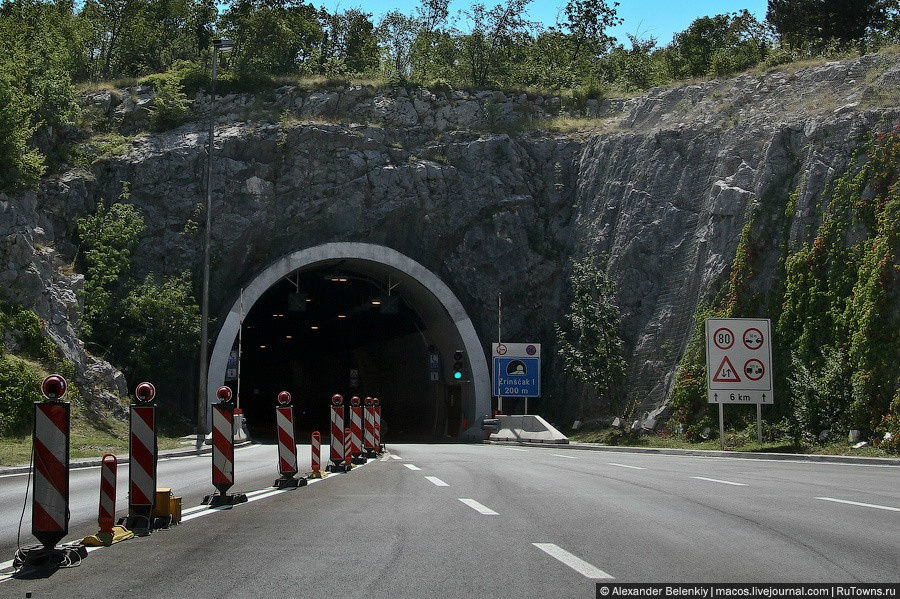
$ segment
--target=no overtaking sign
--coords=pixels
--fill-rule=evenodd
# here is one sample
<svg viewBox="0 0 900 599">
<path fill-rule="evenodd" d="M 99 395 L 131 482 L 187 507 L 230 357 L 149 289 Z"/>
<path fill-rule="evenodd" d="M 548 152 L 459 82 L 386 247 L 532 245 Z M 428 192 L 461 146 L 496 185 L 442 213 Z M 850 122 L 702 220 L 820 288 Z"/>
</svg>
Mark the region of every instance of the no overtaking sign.
<svg viewBox="0 0 900 599">
<path fill-rule="evenodd" d="M 769 404 L 773 403 L 771 343 L 771 328 L 769 319 L 706 319 L 708 398 L 709 403 L 753 403 Z"/>
</svg>

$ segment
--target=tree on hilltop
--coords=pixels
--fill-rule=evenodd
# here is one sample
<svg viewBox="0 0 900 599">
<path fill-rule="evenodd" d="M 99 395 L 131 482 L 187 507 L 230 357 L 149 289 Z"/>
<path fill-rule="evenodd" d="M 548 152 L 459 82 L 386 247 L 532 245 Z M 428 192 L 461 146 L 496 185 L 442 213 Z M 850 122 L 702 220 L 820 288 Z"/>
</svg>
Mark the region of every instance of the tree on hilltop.
<svg viewBox="0 0 900 599">
<path fill-rule="evenodd" d="M 884 26 L 891 12 L 897 9 L 897 0 L 769 0 L 766 19 L 788 45 L 795 47 L 808 47 L 816 51 L 830 43 L 836 43 L 843 47 L 863 40 L 870 29 Z"/>
</svg>

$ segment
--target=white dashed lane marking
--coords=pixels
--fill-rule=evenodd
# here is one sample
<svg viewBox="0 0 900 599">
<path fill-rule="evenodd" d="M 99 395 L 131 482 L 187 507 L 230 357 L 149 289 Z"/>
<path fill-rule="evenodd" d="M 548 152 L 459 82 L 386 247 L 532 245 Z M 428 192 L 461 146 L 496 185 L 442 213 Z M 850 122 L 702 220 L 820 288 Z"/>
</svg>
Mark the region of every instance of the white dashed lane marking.
<svg viewBox="0 0 900 599">
<path fill-rule="evenodd" d="M 618 463 L 608 463 L 608 465 L 610 465 L 625 468 L 639 470 L 646 470 L 646 468 L 645 467 L 641 467 L 630 465 Z"/>
<path fill-rule="evenodd" d="M 711 482 L 735 486 L 747 486 L 747 484 L 717 479 L 697 476 L 694 476 L 693 479 L 701 480 Z"/>
<path fill-rule="evenodd" d="M 586 577 L 592 579 L 612 579 L 613 577 L 602 570 L 552 543 L 533 543 L 534 546 Z"/>
<path fill-rule="evenodd" d="M 404 466 L 411 470 L 416 471 L 420 470 L 420 468 L 414 465 L 409 463 L 405 463 Z"/>
<path fill-rule="evenodd" d="M 445 482 L 440 479 L 440 478 L 433 476 L 426 476 L 425 478 L 431 482 L 436 486 L 445 487 L 450 486 Z"/>
<path fill-rule="evenodd" d="M 459 498 L 459 501 L 470 507 L 476 511 L 484 515 L 499 515 L 497 512 L 472 499 L 468 498 Z"/>
<path fill-rule="evenodd" d="M 891 511 L 900 512 L 900 508 L 897 507 L 885 506 L 874 504 L 844 500 L 827 497 L 816 497 L 816 499 L 837 503 L 866 507 Z"/>
<path fill-rule="evenodd" d="M 550 454 L 557 457 L 560 457 L 570 459 L 579 459 L 578 457 L 564 454 L 557 454 L 553 453 L 555 454 Z"/>
</svg>

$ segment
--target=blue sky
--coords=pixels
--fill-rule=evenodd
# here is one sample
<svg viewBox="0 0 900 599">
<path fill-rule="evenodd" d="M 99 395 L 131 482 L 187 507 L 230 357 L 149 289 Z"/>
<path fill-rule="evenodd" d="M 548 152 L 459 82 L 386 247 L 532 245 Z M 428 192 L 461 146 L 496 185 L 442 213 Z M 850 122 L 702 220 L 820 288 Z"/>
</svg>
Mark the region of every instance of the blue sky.
<svg viewBox="0 0 900 599">
<path fill-rule="evenodd" d="M 617 12 L 625 21 L 611 32 L 622 41 L 627 40 L 626 33 L 637 33 L 643 38 L 654 36 L 662 46 L 671 41 L 673 34 L 685 29 L 695 18 L 721 13 L 747 9 L 760 20 L 765 17 L 767 0 L 621 0 Z M 354 8 L 358 7 L 374 15 L 376 22 L 385 13 L 395 9 L 411 15 L 419 0 L 312 0 L 313 4 L 325 6 L 328 10 Z M 549 25 L 553 25 L 566 0 L 534 0 L 529 6 L 530 19 Z M 476 0 L 451 0 L 451 15 L 472 4 Z M 488 6 L 493 6 L 503 0 L 481 0 Z"/>
</svg>

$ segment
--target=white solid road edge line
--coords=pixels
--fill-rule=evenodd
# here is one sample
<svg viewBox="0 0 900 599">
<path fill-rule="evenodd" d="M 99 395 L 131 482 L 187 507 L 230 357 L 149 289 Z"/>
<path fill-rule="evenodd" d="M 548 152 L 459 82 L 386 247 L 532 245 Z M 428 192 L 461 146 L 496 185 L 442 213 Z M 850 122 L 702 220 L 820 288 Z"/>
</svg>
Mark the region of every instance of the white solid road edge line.
<svg viewBox="0 0 900 599">
<path fill-rule="evenodd" d="M 475 510 L 480 513 L 484 515 L 499 515 L 497 512 L 472 499 L 468 498 L 458 498 L 459 501 Z"/>
<path fill-rule="evenodd" d="M 698 476 L 694 476 L 690 478 L 723 484 L 735 486 L 749 486 L 745 483 L 741 483 L 723 480 L 717 479 Z"/>
<path fill-rule="evenodd" d="M 648 468 L 618 463 L 608 463 L 608 465 L 609 465 L 626 468 L 640 470 L 644 470 Z"/>
<path fill-rule="evenodd" d="M 592 579 L 613 579 L 612 576 L 598 568 L 552 543 L 531 543 L 536 547 L 586 577 Z"/>
<path fill-rule="evenodd" d="M 892 511 L 900 512 L 900 508 L 860 502 L 858 502 L 827 497 L 816 497 L 816 499 L 832 502 L 846 504 Z"/>
<path fill-rule="evenodd" d="M 415 471 L 421 470 L 420 468 L 412 464 L 408 463 L 404 463 L 403 465 L 409 469 Z"/>
<path fill-rule="evenodd" d="M 550 454 L 557 457 L 559 457 L 571 459 L 579 459 L 578 457 L 569 455 L 562 454 L 558 454 L 554 453 L 555 454 Z"/>
<path fill-rule="evenodd" d="M 440 478 L 433 476 L 425 476 L 425 478 L 434 484 L 434 485 L 442 487 L 447 487 L 450 485 L 445 482 L 440 479 Z"/>
</svg>

